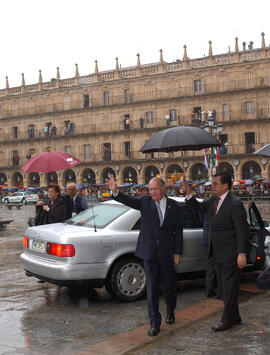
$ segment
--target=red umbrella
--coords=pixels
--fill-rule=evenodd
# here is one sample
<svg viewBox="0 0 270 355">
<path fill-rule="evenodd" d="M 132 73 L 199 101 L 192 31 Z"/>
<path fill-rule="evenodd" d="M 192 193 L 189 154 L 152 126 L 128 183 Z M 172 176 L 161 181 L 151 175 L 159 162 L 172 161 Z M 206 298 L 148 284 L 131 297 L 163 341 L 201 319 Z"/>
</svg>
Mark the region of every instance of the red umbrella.
<svg viewBox="0 0 270 355">
<path fill-rule="evenodd" d="M 62 152 L 45 152 L 37 155 L 28 160 L 21 168 L 25 172 L 40 172 L 47 173 L 59 170 L 68 169 L 72 168 L 82 162 L 74 157 L 66 153 Z"/>
</svg>

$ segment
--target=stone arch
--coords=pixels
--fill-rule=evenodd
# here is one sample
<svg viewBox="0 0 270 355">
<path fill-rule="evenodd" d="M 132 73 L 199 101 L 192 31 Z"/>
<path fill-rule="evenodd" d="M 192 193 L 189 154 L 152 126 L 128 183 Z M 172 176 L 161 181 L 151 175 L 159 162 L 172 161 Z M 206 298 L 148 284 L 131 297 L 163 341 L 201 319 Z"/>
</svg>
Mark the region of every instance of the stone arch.
<svg viewBox="0 0 270 355">
<path fill-rule="evenodd" d="M 148 184 L 151 179 L 157 176 L 159 177 L 160 175 L 159 169 L 155 166 L 154 165 L 150 165 L 145 168 L 144 173 L 145 184 Z"/>
<path fill-rule="evenodd" d="M 14 172 L 11 177 L 11 181 L 12 187 L 18 187 L 22 188 L 24 183 L 23 177 L 21 173 L 19 172 Z"/>
<path fill-rule="evenodd" d="M 5 185 L 3 184 L 7 183 L 7 178 L 6 174 L 2 173 L 0 173 L 0 185 Z"/>
<path fill-rule="evenodd" d="M 103 169 L 101 173 L 102 181 L 102 183 L 104 183 L 107 181 L 105 180 L 109 178 L 109 174 L 113 174 L 116 180 L 116 174 L 114 170 L 110 167 L 107 167 Z"/>
<path fill-rule="evenodd" d="M 130 183 L 137 184 L 138 182 L 138 176 L 136 170 L 132 167 L 129 166 L 125 168 L 124 167 L 122 176 L 123 178 L 123 183 Z"/>
<path fill-rule="evenodd" d="M 96 177 L 95 173 L 92 169 L 88 168 L 86 168 L 82 170 L 81 175 L 81 179 L 83 185 L 87 186 L 96 184 Z"/>
<path fill-rule="evenodd" d="M 63 176 L 65 185 L 67 185 L 69 183 L 76 183 L 77 181 L 75 172 L 71 169 L 69 169 L 65 171 L 64 172 Z"/>
<path fill-rule="evenodd" d="M 219 169 L 218 167 L 217 172 L 226 172 L 230 174 L 233 179 L 234 179 L 234 169 L 232 165 L 230 163 L 226 162 L 221 162 L 219 165 Z"/>
<path fill-rule="evenodd" d="M 208 171 L 204 165 L 205 164 L 199 163 L 195 163 L 191 168 L 191 180 L 195 181 L 203 179 L 203 178 L 208 179 Z"/>
<path fill-rule="evenodd" d="M 40 177 L 39 173 L 35 172 L 31 172 L 33 173 L 29 173 L 27 178 L 27 182 L 28 186 L 34 186 L 32 187 L 40 186 Z"/>
<path fill-rule="evenodd" d="M 184 173 L 182 167 L 176 164 L 173 164 L 169 166 L 166 171 L 166 179 L 167 181 L 171 181 L 175 182 L 181 179 L 183 179 Z"/>
<path fill-rule="evenodd" d="M 257 162 L 253 161 L 247 161 L 247 162 L 243 164 L 242 169 L 242 179 L 251 179 L 255 176 L 260 176 L 262 172 L 261 169 L 261 167 Z"/>
<path fill-rule="evenodd" d="M 56 172 L 51 172 L 47 174 L 47 185 L 51 184 L 49 183 L 54 183 L 58 184 L 58 176 Z"/>
</svg>

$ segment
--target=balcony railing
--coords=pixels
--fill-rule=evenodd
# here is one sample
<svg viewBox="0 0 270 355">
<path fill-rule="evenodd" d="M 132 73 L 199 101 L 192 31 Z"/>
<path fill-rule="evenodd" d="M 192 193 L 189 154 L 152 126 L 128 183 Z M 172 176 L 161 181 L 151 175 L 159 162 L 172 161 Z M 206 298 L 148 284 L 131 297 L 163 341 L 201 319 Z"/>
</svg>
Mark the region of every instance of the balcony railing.
<svg viewBox="0 0 270 355">
<path fill-rule="evenodd" d="M 18 127 L 17 136 L 16 138 L 13 133 L 7 132 L 4 127 L 0 132 L 0 142 L 3 141 L 31 140 L 37 138 L 53 138 L 57 137 L 70 136 L 85 134 L 100 134 L 110 132 L 120 132 L 118 131 L 128 132 L 132 130 L 155 129 L 161 129 L 166 127 L 166 122 L 165 118 L 154 118 L 154 123 L 147 123 L 146 118 L 142 127 L 140 120 L 130 120 L 128 124 L 124 122 L 124 120 L 116 122 L 102 122 L 80 125 L 73 124 L 73 128 L 71 132 L 67 131 L 64 125 L 60 126 L 58 121 L 55 122 L 55 130 L 44 131 L 44 126 L 39 128 L 35 128 L 29 132 L 29 130 Z M 172 127 L 178 124 L 177 121 L 171 121 L 170 124 Z M 51 124 L 54 124 L 53 120 Z"/>
<path fill-rule="evenodd" d="M 109 103 L 105 106 L 104 99 L 103 93 L 90 95 L 89 107 L 93 108 L 114 105 L 123 105 L 134 104 L 142 102 L 151 101 L 164 100 L 182 97 L 190 97 L 204 95 L 215 94 L 225 92 L 241 91 L 246 89 L 270 87 L 270 79 L 269 75 L 264 77 L 256 77 L 248 81 L 243 79 L 239 80 L 229 80 L 218 82 L 208 83 L 202 82 L 200 91 L 194 91 L 194 86 L 192 85 L 181 86 L 172 90 L 170 89 L 158 89 L 152 86 L 151 90 L 131 93 L 129 95 L 115 95 L 113 91 L 109 92 Z M 2 118 L 42 114 L 46 113 L 59 112 L 71 110 L 88 109 L 87 107 L 84 107 L 83 97 L 73 100 L 58 102 L 47 102 L 44 104 L 37 103 L 31 106 L 23 107 L 16 106 L 16 102 L 8 109 L 4 109 L 2 113 Z M 11 91 L 15 93 L 18 88 L 12 88 Z M 46 83 L 55 86 L 55 82 L 50 83 Z"/>
<path fill-rule="evenodd" d="M 98 152 L 94 152 L 87 154 L 87 158 L 83 158 L 84 154 L 83 151 L 83 147 L 79 146 L 74 146 L 74 152 L 72 146 L 72 155 L 80 158 L 83 164 L 100 163 L 107 162 L 109 166 L 112 162 L 126 161 L 133 160 L 144 161 L 142 160 L 150 161 L 158 159 L 166 160 L 167 159 L 189 159 L 200 157 L 203 163 L 204 150 L 199 151 L 175 152 L 170 154 L 161 152 L 162 153 L 144 154 L 139 151 L 130 151 L 128 155 L 126 152 L 116 152 L 112 151 L 106 155 L 104 151 Z M 246 145 L 234 144 L 230 144 L 225 148 L 220 148 L 220 159 L 226 159 L 226 155 L 233 155 L 250 154 L 261 147 L 263 144 L 259 143 L 252 145 L 252 151 L 246 150 Z M 0 159 L 0 168 L 12 168 L 20 170 L 20 167 L 27 161 L 26 157 L 19 156 L 19 163 L 14 165 L 14 160 L 12 157 L 8 159 Z"/>
</svg>

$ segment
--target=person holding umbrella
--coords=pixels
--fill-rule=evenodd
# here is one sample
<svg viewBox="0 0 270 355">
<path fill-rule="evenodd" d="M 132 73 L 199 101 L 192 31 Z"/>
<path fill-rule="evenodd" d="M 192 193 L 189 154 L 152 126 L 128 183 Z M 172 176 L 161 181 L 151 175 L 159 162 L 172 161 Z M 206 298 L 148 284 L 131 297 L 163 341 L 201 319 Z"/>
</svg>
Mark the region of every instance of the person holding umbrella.
<svg viewBox="0 0 270 355">
<path fill-rule="evenodd" d="M 131 197 L 118 190 L 114 176 L 110 174 L 109 179 L 106 180 L 107 185 L 111 191 L 115 200 L 124 204 L 141 212 L 141 227 L 136 249 L 135 255 L 143 260 L 146 274 L 147 294 L 148 312 L 151 326 L 148 332 L 148 336 L 155 336 L 159 334 L 161 322 L 161 315 L 159 311 L 159 283 L 161 283 L 163 289 L 163 293 L 166 303 L 167 309 L 166 324 L 172 324 L 175 319 L 174 312 L 177 300 L 176 277 L 175 265 L 179 264 L 180 260 L 180 256 L 183 252 L 183 220 L 180 207 L 175 200 L 165 197 L 165 184 L 162 179 L 155 177 L 149 183 L 150 196 Z"/>
<path fill-rule="evenodd" d="M 183 182 L 183 190 L 186 195 L 187 206 L 203 213 L 207 213 L 209 222 L 208 243 L 208 257 L 214 257 L 217 270 L 218 281 L 224 305 L 224 310 L 220 322 L 212 326 L 213 331 L 224 331 L 242 322 L 239 312 L 237 298 L 241 275 L 241 271 L 246 265 L 246 255 L 248 251 L 249 233 L 249 228 L 245 209 L 241 200 L 233 195 L 230 191 L 232 184 L 231 176 L 226 172 L 221 172 L 214 175 L 212 183 L 214 194 L 208 201 L 198 202 L 193 196 L 191 188 L 186 182 Z"/>
<path fill-rule="evenodd" d="M 60 195 L 61 193 L 59 185 L 55 184 L 50 184 L 48 188 L 48 195 L 49 201 L 47 202 L 42 201 L 38 201 L 36 205 L 36 225 L 48 224 L 55 223 L 63 222 L 67 219 L 66 206 L 65 202 Z"/>
</svg>

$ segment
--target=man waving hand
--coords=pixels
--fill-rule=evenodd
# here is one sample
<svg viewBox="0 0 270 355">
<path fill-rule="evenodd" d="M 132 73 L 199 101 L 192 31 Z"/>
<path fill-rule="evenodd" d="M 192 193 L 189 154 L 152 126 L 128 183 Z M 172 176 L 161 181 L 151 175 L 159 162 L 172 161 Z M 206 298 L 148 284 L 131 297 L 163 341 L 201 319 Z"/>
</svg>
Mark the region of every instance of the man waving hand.
<svg viewBox="0 0 270 355">
<path fill-rule="evenodd" d="M 146 274 L 148 311 L 151 326 L 148 332 L 148 336 L 155 336 L 159 333 L 161 322 L 161 315 L 159 312 L 159 282 L 162 286 L 163 294 L 166 302 L 167 310 L 166 320 L 167 324 L 172 324 L 175 319 L 174 313 L 177 297 L 175 265 L 180 263 L 180 256 L 183 252 L 183 221 L 181 215 L 181 209 L 175 200 L 165 197 L 165 184 L 162 179 L 155 177 L 149 183 L 149 187 L 150 195 L 138 197 L 131 197 L 123 193 L 117 189 L 117 185 L 113 175 L 109 175 L 111 179 L 107 180 L 107 184 L 111 191 L 115 200 L 135 209 L 140 210 L 141 214 L 141 227 L 136 249 L 135 255 L 143 260 Z"/>
</svg>

